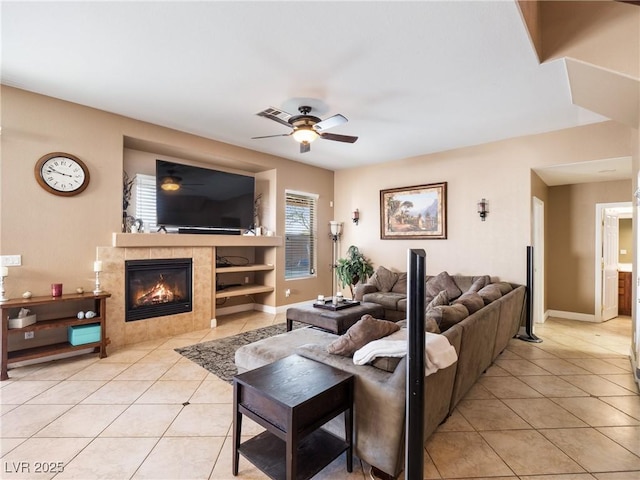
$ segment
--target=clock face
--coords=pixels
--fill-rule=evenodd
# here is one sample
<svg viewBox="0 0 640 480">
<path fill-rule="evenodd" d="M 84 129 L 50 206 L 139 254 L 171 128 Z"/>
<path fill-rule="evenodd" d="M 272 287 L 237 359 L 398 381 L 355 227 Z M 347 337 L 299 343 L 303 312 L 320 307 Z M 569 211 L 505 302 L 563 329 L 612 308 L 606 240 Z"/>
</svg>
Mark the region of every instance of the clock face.
<svg viewBox="0 0 640 480">
<path fill-rule="evenodd" d="M 46 190 L 54 194 L 64 196 L 70 196 L 78 194 L 85 190 L 89 182 L 89 172 L 85 164 L 75 156 L 64 153 L 57 152 L 45 155 L 37 162 L 34 173 L 39 184 Z"/>
</svg>

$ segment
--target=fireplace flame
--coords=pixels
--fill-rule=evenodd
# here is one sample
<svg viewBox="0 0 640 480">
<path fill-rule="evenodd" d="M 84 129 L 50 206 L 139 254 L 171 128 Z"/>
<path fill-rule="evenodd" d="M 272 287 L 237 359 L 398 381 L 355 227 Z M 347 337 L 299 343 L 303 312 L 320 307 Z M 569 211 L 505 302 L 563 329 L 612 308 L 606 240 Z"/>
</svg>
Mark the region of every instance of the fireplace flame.
<svg viewBox="0 0 640 480">
<path fill-rule="evenodd" d="M 152 305 L 172 302 L 175 298 L 175 293 L 166 284 L 162 275 L 160 275 L 159 281 L 150 289 L 136 299 L 136 303 L 138 306 L 145 305 Z"/>
</svg>

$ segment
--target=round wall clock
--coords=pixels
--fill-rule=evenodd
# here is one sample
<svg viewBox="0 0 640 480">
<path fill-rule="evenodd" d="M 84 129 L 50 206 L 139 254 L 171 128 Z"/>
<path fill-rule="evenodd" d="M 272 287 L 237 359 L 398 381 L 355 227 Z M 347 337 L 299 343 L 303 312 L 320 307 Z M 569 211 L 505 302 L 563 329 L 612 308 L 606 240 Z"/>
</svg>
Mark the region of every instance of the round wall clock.
<svg viewBox="0 0 640 480">
<path fill-rule="evenodd" d="M 35 177 L 40 186 L 50 193 L 61 196 L 71 196 L 76 195 L 85 190 L 89 183 L 90 177 L 89 171 L 85 164 L 78 158 L 70 154 L 59 152 L 54 152 L 43 156 L 37 161 L 34 171 Z"/>
</svg>

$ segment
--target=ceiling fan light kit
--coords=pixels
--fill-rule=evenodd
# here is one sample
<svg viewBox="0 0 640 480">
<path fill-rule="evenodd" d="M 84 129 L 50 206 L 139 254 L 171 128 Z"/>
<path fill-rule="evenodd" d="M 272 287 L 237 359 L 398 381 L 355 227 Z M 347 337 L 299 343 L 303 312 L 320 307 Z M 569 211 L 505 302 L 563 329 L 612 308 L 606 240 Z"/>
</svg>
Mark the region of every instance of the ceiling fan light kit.
<svg viewBox="0 0 640 480">
<path fill-rule="evenodd" d="M 340 114 L 337 114 L 324 120 L 310 114 L 312 108 L 308 106 L 302 106 L 298 108 L 300 114 L 294 116 L 281 110 L 271 107 L 256 114 L 286 126 L 290 127 L 294 130 L 287 134 L 282 134 L 253 137 L 251 139 L 258 139 L 285 136 L 291 136 L 300 143 L 300 153 L 305 153 L 310 151 L 310 143 L 314 141 L 318 138 L 346 143 L 353 143 L 359 138 L 354 136 L 341 135 L 326 133 L 324 131 L 347 122 L 347 118 Z"/>
<path fill-rule="evenodd" d="M 300 127 L 294 130 L 293 134 L 294 139 L 300 143 L 304 143 L 305 142 L 310 143 L 316 140 L 319 136 L 317 132 L 310 127 Z"/>
<path fill-rule="evenodd" d="M 162 179 L 161 188 L 166 191 L 175 191 L 180 189 L 180 181 L 181 179 L 177 177 L 170 177 L 170 176 Z"/>
</svg>

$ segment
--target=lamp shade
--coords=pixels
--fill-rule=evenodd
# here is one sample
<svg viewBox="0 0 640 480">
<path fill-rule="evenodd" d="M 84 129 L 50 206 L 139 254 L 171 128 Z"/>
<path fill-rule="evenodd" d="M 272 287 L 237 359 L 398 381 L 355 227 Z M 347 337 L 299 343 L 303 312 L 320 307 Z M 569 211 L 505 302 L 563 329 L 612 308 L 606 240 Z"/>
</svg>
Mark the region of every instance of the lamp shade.
<svg viewBox="0 0 640 480">
<path fill-rule="evenodd" d="M 342 223 L 340 222 L 334 221 L 330 221 L 330 228 L 331 234 L 335 236 L 340 235 L 342 228 Z"/>
</svg>

